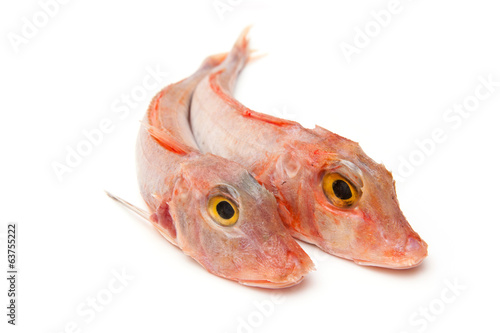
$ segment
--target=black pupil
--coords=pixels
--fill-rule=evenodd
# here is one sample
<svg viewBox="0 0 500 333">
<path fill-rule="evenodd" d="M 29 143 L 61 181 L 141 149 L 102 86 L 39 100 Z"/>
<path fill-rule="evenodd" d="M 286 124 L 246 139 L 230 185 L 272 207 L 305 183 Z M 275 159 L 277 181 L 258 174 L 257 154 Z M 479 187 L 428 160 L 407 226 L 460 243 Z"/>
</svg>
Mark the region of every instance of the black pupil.
<svg viewBox="0 0 500 333">
<path fill-rule="evenodd" d="M 233 217 L 235 213 L 234 209 L 233 208 L 229 202 L 225 201 L 222 201 L 218 203 L 216 207 L 217 213 L 224 219 L 229 219 Z"/>
<path fill-rule="evenodd" d="M 335 180 L 332 185 L 332 188 L 334 193 L 339 199 L 344 200 L 350 199 L 352 197 L 352 193 L 350 188 L 348 184 L 345 181 L 341 180 Z"/>
</svg>

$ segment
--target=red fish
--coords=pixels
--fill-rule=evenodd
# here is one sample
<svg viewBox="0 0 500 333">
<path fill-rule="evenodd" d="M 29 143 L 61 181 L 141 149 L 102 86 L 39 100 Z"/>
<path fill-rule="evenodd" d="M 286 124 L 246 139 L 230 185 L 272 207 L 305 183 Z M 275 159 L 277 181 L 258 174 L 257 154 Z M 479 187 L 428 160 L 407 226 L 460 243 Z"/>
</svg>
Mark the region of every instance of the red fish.
<svg viewBox="0 0 500 333">
<path fill-rule="evenodd" d="M 234 161 L 242 165 L 254 174 L 258 181 L 274 194 L 278 202 L 280 215 L 286 227 L 294 237 L 316 245 L 328 253 L 354 261 L 359 264 L 395 268 L 409 268 L 420 264 L 427 255 L 427 245 L 410 226 L 400 209 L 392 176 L 383 165 L 377 163 L 365 154 L 357 143 L 317 126 L 313 129 L 306 129 L 297 123 L 253 111 L 238 102 L 233 96 L 233 91 L 238 75 L 249 59 L 248 41 L 245 30 L 225 60 L 200 82 L 193 96 L 190 116 L 191 128 L 200 149 Z"/>
<path fill-rule="evenodd" d="M 184 80 L 166 87 L 153 98 L 140 130 L 137 146 L 138 179 L 141 193 L 152 215 L 141 211 L 120 199 L 117 199 L 152 222 L 153 226 L 169 241 L 198 262 L 212 274 L 247 285 L 268 288 L 282 288 L 298 284 L 314 266 L 311 260 L 285 229 L 280 219 L 275 198 L 264 188 L 239 164 L 211 154 L 200 154 L 189 128 L 188 117 L 191 97 L 197 84 L 217 65 L 221 62 L 224 56 L 212 56 L 207 59 L 196 73 Z"/>
</svg>

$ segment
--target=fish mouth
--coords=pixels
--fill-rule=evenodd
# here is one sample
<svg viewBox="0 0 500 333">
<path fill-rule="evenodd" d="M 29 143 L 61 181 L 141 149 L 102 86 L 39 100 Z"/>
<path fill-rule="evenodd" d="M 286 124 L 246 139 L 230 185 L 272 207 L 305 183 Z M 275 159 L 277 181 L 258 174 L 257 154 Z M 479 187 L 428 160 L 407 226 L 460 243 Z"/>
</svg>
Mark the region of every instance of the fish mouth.
<svg viewBox="0 0 500 333">
<path fill-rule="evenodd" d="M 353 261 L 357 264 L 364 266 L 371 266 L 384 268 L 395 269 L 408 269 L 416 267 L 420 265 L 427 256 L 428 255 L 426 255 L 414 260 L 416 259 L 409 259 L 404 261 L 396 262 L 375 262 L 364 260 L 357 259 L 353 259 Z"/>
<path fill-rule="evenodd" d="M 357 264 L 365 266 L 373 266 L 392 269 L 410 269 L 419 266 L 428 255 L 428 244 L 424 241 L 417 235 L 417 237 L 413 236 L 409 236 L 404 247 L 404 252 L 402 253 L 398 251 L 396 252 L 392 250 L 383 252 L 380 256 L 375 254 L 371 259 L 366 258 L 362 259 L 355 258 L 351 259 Z"/>
<path fill-rule="evenodd" d="M 291 287 L 300 283 L 304 279 L 304 275 L 299 279 L 294 281 L 282 282 L 274 282 L 266 280 L 247 280 L 237 281 L 241 284 L 247 286 L 254 287 L 258 287 L 268 289 L 279 289 Z"/>
</svg>

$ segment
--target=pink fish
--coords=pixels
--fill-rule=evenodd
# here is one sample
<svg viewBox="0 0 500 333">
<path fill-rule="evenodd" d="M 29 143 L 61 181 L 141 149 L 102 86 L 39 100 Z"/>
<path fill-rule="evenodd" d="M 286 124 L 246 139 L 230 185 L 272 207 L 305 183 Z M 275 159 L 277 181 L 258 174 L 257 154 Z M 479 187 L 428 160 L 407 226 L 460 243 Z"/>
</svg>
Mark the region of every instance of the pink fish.
<svg viewBox="0 0 500 333">
<path fill-rule="evenodd" d="M 237 162 L 249 170 L 277 198 L 280 215 L 286 227 L 295 238 L 314 244 L 330 254 L 353 260 L 359 264 L 395 268 L 409 268 L 420 264 L 427 255 L 427 245 L 410 226 L 400 209 L 392 176 L 383 165 L 376 163 L 364 153 L 358 144 L 318 126 L 313 129 L 305 129 L 298 123 L 255 112 L 242 105 L 232 95 L 237 77 L 249 59 L 248 41 L 245 30 L 225 60 L 200 82 L 193 96 L 190 117 L 191 128 L 200 149 Z"/>
<path fill-rule="evenodd" d="M 153 225 L 168 241 L 177 246 L 213 274 L 245 285 L 269 288 L 282 288 L 298 284 L 314 266 L 311 260 L 285 229 L 280 219 L 275 198 L 264 188 L 239 164 L 211 154 L 201 154 L 198 150 L 189 128 L 188 117 L 191 97 L 197 84 L 217 65 L 223 60 L 225 56 L 212 56 L 206 60 L 197 72 L 188 78 L 165 88 L 153 98 L 141 128 L 137 144 L 137 162 L 140 191 L 150 211 L 151 215 L 115 197 L 114 198 L 151 221 Z"/>
</svg>

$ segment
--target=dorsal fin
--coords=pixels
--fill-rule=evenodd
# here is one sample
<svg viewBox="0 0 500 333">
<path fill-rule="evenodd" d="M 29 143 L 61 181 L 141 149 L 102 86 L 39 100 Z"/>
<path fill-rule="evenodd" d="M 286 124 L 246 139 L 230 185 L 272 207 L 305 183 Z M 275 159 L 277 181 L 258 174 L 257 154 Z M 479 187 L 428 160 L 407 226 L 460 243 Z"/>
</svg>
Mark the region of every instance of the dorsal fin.
<svg viewBox="0 0 500 333">
<path fill-rule="evenodd" d="M 182 143 L 170 133 L 168 131 L 159 129 L 156 127 L 143 123 L 142 122 L 142 126 L 144 126 L 152 137 L 164 148 L 174 153 L 181 155 L 185 155 L 190 153 L 195 150 L 189 146 Z"/>
<path fill-rule="evenodd" d="M 297 125 L 296 122 L 257 112 L 246 107 L 224 91 L 218 83 L 217 80 L 218 76 L 225 70 L 222 69 L 209 75 L 209 84 L 211 89 L 222 99 L 229 105 L 239 112 L 242 116 L 250 118 L 272 124 L 280 127 L 285 126 L 290 126 Z"/>
</svg>

